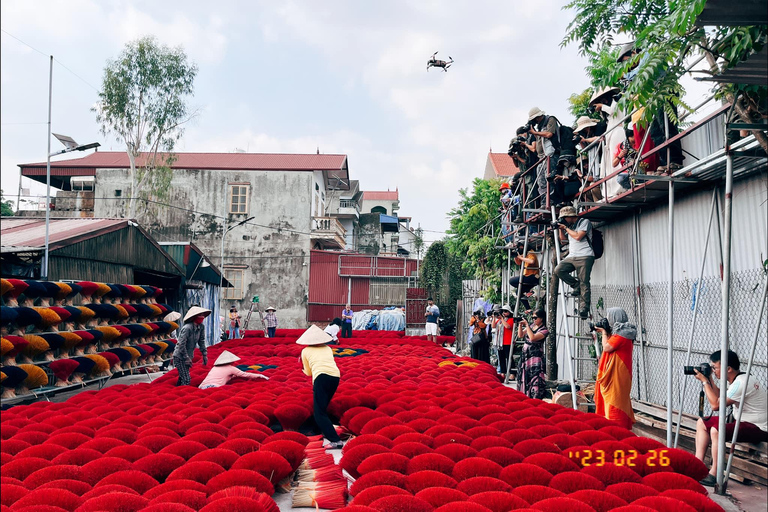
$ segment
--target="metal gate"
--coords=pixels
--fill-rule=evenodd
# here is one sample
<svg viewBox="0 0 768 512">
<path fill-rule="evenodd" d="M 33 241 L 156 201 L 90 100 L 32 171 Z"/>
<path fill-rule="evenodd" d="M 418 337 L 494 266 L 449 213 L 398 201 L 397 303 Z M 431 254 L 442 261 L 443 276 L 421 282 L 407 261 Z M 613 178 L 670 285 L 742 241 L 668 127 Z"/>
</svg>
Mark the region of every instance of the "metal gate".
<svg viewBox="0 0 768 512">
<path fill-rule="evenodd" d="M 425 321 L 424 317 L 424 313 L 427 303 L 427 291 L 423 288 L 407 288 L 406 293 L 406 327 L 410 328 L 423 326 Z"/>
</svg>

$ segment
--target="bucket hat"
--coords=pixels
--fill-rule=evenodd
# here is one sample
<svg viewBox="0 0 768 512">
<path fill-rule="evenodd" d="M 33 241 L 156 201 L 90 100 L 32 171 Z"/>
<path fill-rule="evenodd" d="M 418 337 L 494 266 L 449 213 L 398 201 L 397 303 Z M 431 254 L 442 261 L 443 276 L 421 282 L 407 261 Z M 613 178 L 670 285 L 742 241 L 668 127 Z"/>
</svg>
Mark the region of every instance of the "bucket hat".
<svg viewBox="0 0 768 512">
<path fill-rule="evenodd" d="M 558 217 L 560 219 L 571 216 L 578 216 L 578 214 L 575 209 L 571 206 L 564 206 L 560 211 Z"/>
<path fill-rule="evenodd" d="M 221 354 L 214 363 L 214 366 L 229 364 L 240 360 L 242 359 L 230 352 L 225 350 Z"/>
<path fill-rule="evenodd" d="M 313 346 L 326 344 L 332 341 L 332 336 L 315 325 L 311 325 L 297 340 L 296 343 L 300 345 Z"/>
<path fill-rule="evenodd" d="M 501 308 L 502 311 L 506 311 L 512 313 L 513 313 L 512 309 L 511 308 L 508 304 L 504 304 Z"/>
<path fill-rule="evenodd" d="M 192 306 L 188 311 L 184 317 L 184 322 L 186 322 L 195 316 L 202 315 L 206 317 L 211 314 L 211 310 L 203 308 L 196 306 Z"/>
<path fill-rule="evenodd" d="M 587 128 L 595 126 L 599 123 L 597 121 L 587 116 L 582 116 L 577 119 L 577 125 L 575 129 L 574 128 L 574 133 L 578 133 Z"/>
<path fill-rule="evenodd" d="M 537 107 L 534 107 L 529 110 L 528 120 L 529 122 L 536 118 L 537 117 L 541 116 L 546 115 L 544 111 Z"/>
</svg>

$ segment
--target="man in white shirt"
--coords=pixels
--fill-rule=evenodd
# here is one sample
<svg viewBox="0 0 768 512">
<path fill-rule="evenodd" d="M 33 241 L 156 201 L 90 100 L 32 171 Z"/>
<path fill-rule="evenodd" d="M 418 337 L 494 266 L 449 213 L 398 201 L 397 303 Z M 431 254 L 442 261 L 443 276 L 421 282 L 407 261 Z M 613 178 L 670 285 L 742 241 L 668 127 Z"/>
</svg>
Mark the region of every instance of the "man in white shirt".
<svg viewBox="0 0 768 512">
<path fill-rule="evenodd" d="M 727 405 L 732 405 L 734 410 L 733 415 L 737 417 L 739 408 L 743 408 L 737 442 L 758 443 L 768 440 L 768 394 L 758 380 L 739 372 L 740 362 L 737 353 L 728 350 L 726 377 L 728 382 L 727 393 Z M 710 443 L 712 443 L 712 467 L 708 476 L 699 483 L 708 486 L 714 486 L 716 482 L 718 434 L 719 417 L 713 415 L 708 420 L 697 419 L 696 448 L 696 457 L 703 461 Z M 708 377 L 695 370 L 695 377 L 703 383 L 705 393 L 712 409 L 719 409 L 720 389 L 716 386 L 720 379 L 721 365 L 721 352 L 717 351 L 710 355 L 712 371 Z M 726 439 L 732 441 L 735 422 L 726 424 Z M 745 385 L 747 389 L 743 404 L 739 404 Z"/>
<path fill-rule="evenodd" d="M 428 297 L 428 304 L 425 311 L 425 327 L 427 339 L 428 341 L 437 342 L 437 332 L 439 313 L 439 308 L 434 303 L 432 297 Z"/>
<path fill-rule="evenodd" d="M 565 206 L 560 210 L 559 220 L 553 223 L 559 228 L 561 241 L 567 239 L 569 243 L 569 252 L 567 257 L 561 261 L 553 271 L 558 277 L 572 288 L 571 296 L 579 298 L 579 314 L 582 319 L 588 318 L 591 301 L 591 288 L 590 281 L 592 268 L 595 260 L 595 255 L 591 245 L 592 223 L 586 218 L 579 219 L 576 210 L 570 206 Z M 570 274 L 575 271 L 577 278 Z"/>
</svg>

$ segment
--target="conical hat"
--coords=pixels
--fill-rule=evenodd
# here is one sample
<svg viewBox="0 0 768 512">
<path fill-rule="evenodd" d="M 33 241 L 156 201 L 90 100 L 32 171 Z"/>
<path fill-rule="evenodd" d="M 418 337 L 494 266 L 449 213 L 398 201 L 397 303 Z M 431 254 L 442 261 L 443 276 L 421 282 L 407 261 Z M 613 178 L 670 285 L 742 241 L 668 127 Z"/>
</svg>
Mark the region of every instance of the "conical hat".
<svg viewBox="0 0 768 512">
<path fill-rule="evenodd" d="M 267 311 L 276 311 L 276 308 L 272 307 L 274 306 L 270 306 L 265 309 L 265 313 Z"/>
<path fill-rule="evenodd" d="M 184 317 L 184 322 L 186 322 L 192 318 L 198 315 L 202 315 L 206 318 L 211 312 L 211 310 L 203 308 L 196 306 L 192 306 L 188 311 Z"/>
<path fill-rule="evenodd" d="M 240 360 L 240 358 L 230 352 L 225 350 L 219 356 L 214 363 L 214 366 L 229 364 Z"/>
<path fill-rule="evenodd" d="M 333 340 L 332 336 L 313 324 L 302 334 L 296 342 L 297 344 L 310 346 L 327 344 Z"/>
<path fill-rule="evenodd" d="M 177 320 L 181 318 L 181 314 L 179 312 L 173 311 L 172 312 L 167 314 L 163 319 L 163 321 L 168 322 L 174 322 Z"/>
</svg>

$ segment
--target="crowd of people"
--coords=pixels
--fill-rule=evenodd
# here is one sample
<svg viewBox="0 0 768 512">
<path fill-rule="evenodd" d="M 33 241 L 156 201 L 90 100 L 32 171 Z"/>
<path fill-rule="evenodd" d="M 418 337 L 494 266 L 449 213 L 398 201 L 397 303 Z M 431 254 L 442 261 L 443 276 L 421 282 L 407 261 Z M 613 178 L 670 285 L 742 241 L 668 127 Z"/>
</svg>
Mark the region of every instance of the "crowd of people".
<svg viewBox="0 0 768 512">
<path fill-rule="evenodd" d="M 573 126 L 565 125 L 556 117 L 537 107 L 530 108 L 526 124 L 518 128 L 510 144 L 508 152 L 522 172 L 513 180 L 510 196 L 530 208 L 549 205 L 566 205 L 578 197 L 584 202 L 602 201 L 604 196 L 600 187 L 591 188 L 596 181 L 604 180 L 607 197 L 619 195 L 632 187 L 632 173 L 655 175 L 670 173 L 682 167 L 684 158 L 680 140 L 674 140 L 667 145 L 667 149 L 658 151 L 637 162 L 639 158 L 679 133 L 676 124 L 660 109 L 649 124 L 642 121 L 642 111 L 627 112 L 620 108 L 619 101 L 624 90 L 635 77 L 637 66 L 645 57 L 633 43 L 622 46 L 618 59 L 619 63 L 632 60 L 636 63 L 615 85 L 596 90 L 588 103 L 589 115 L 578 117 Z M 671 103 L 667 108 L 676 114 L 675 106 Z M 524 177 L 520 184 L 520 175 Z"/>
</svg>

